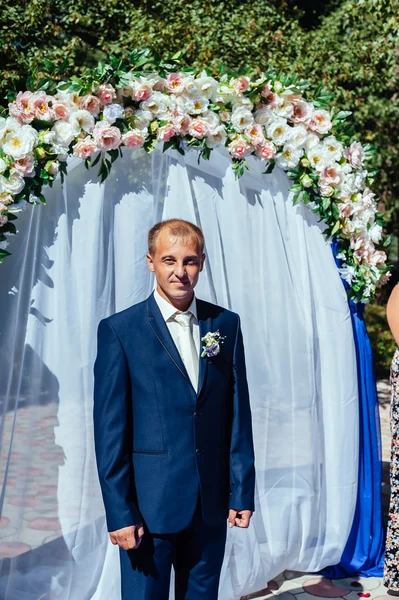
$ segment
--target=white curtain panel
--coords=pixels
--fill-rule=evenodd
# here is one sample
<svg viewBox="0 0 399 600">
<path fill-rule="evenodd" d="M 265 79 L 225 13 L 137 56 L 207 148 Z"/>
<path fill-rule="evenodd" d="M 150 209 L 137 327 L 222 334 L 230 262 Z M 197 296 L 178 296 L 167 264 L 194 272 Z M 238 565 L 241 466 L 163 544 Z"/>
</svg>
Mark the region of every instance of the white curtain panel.
<svg viewBox="0 0 399 600">
<path fill-rule="evenodd" d="M 79 161 L 71 162 L 67 181 L 46 190 L 47 206 L 31 206 L 18 219 L 19 235 L 11 239 L 11 256 L 0 267 L 0 437 L 1 445 L 0 598 L 6 600 L 119 600 L 119 551 L 108 542 L 94 456 L 92 418 L 93 364 L 96 352 L 96 329 L 100 319 L 144 299 L 155 286 L 145 262 L 147 230 L 160 219 L 182 217 L 200 225 L 205 233 L 207 261 L 197 288 L 198 297 L 220 304 L 241 314 L 251 398 L 257 471 L 256 511 L 249 530 L 229 530 L 220 588 L 220 600 L 233 600 L 260 589 L 284 569 L 315 571 L 339 561 L 351 527 L 356 499 L 358 458 L 358 408 L 356 363 L 351 322 L 345 292 L 318 220 L 308 207 L 293 206 L 287 176 L 278 168 L 269 176 L 263 175 L 264 165 L 256 159 L 249 159 L 250 170 L 236 182 L 226 153 L 215 149 L 210 161 L 199 161 L 194 149 L 182 157 L 175 152 L 145 154 L 126 150 L 103 186 L 96 179 L 96 169 L 87 171 Z"/>
</svg>

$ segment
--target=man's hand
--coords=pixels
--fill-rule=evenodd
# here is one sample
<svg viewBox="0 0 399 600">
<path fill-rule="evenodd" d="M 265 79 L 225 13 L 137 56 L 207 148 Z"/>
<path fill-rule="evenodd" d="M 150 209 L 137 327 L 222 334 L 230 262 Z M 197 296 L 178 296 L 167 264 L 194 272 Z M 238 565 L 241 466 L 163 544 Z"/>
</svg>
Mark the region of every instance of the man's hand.
<svg viewBox="0 0 399 600">
<path fill-rule="evenodd" d="M 144 530 L 142 522 L 140 524 L 129 526 L 109 533 L 110 539 L 113 545 L 117 545 L 121 548 L 125 550 L 129 550 L 136 549 L 140 546 L 141 540 L 144 534 Z"/>
<path fill-rule="evenodd" d="M 248 510 L 239 510 L 229 509 L 228 525 L 230 529 L 235 526 L 242 528 L 248 528 L 252 514 L 252 511 Z"/>
</svg>

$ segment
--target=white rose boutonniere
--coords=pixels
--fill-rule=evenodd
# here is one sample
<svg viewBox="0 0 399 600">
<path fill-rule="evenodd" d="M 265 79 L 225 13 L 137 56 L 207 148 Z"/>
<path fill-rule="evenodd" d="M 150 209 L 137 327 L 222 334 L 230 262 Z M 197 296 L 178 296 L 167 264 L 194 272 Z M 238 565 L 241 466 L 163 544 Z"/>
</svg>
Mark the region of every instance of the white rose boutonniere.
<svg viewBox="0 0 399 600">
<path fill-rule="evenodd" d="M 215 332 L 210 332 L 200 339 L 204 344 L 201 355 L 201 359 L 206 357 L 210 358 L 218 355 L 221 351 L 221 346 L 224 342 L 225 336 L 221 336 L 219 330 Z"/>
</svg>

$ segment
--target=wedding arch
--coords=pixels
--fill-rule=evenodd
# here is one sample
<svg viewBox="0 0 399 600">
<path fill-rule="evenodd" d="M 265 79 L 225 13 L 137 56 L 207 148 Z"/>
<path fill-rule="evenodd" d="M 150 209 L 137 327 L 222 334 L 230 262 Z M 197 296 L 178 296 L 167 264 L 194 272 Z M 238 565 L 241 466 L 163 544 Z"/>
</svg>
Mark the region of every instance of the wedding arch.
<svg viewBox="0 0 399 600">
<path fill-rule="evenodd" d="M 157 219 L 179 216 L 198 223 L 205 232 L 208 259 L 198 295 L 241 312 L 246 345 L 257 458 L 257 493 L 254 525 L 247 535 L 230 532 L 219 597 L 230 600 L 260 589 L 283 569 L 315 571 L 325 568 L 331 577 L 354 573 L 375 574 L 381 569 L 382 541 L 378 462 L 378 424 L 375 420 L 376 397 L 369 346 L 361 309 L 388 278 L 382 217 L 370 187 L 375 171 L 364 166 L 372 156 L 372 147 L 353 140 L 347 112 L 327 110 L 332 97 L 319 88 L 312 97 L 306 97 L 307 83 L 270 69 L 258 77 L 220 72 L 216 79 L 204 70 L 176 69 L 176 57 L 166 64 L 145 51 L 132 53 L 129 66 L 116 58 L 64 83 L 43 79 L 36 90 L 18 93 L 10 102 L 8 113 L 0 118 L 0 222 L 1 294 L 0 333 L 3 342 L 0 366 L 1 395 L 2 489 L 0 499 L 0 593 L 6 600 L 31 599 L 50 592 L 63 600 L 118 599 L 117 553 L 107 543 L 103 510 L 95 469 L 91 423 L 92 381 L 96 326 L 101 318 L 140 300 L 151 292 L 153 281 L 145 266 L 146 232 Z M 362 495 L 366 484 L 370 491 L 366 502 Z"/>
</svg>

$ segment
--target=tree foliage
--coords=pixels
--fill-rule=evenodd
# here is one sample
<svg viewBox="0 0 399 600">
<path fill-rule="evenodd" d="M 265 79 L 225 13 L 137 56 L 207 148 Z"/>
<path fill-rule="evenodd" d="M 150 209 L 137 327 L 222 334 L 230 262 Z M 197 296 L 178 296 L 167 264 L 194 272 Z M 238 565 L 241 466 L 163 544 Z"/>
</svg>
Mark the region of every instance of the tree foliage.
<svg viewBox="0 0 399 600">
<path fill-rule="evenodd" d="M 321 83 L 336 94 L 336 103 L 341 109 L 353 111 L 356 133 L 359 138 L 377 147 L 376 164 L 381 170 L 375 182 L 375 190 L 383 199 L 391 217 L 391 229 L 399 231 L 399 170 L 399 154 L 397 150 L 399 135 L 399 0 L 355 0 L 320 2 L 285 0 L 190 0 L 145 0 L 122 3 L 118 0 L 22 0 L 18 3 L 2 0 L 0 18 L 0 58 L 2 67 L 1 96 L 5 97 L 7 89 L 25 89 L 28 76 L 55 75 L 46 60 L 67 66 L 62 78 L 81 73 L 86 66 L 92 66 L 111 53 L 121 57 L 128 56 L 134 48 L 149 47 L 165 58 L 184 48 L 181 66 L 208 67 L 216 72 L 222 63 L 228 69 L 249 69 L 260 72 L 270 65 L 286 72 L 295 72 L 311 81 L 314 89 Z"/>
</svg>

